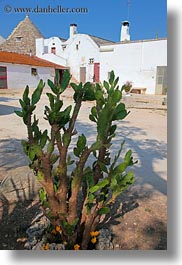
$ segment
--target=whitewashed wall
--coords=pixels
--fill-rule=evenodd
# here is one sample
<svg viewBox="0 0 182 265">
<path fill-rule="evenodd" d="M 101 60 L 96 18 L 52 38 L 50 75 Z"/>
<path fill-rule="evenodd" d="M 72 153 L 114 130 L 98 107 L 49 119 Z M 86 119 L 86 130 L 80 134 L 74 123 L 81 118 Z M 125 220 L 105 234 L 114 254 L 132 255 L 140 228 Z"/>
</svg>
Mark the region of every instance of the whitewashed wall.
<svg viewBox="0 0 182 265">
<path fill-rule="evenodd" d="M 7 67 L 7 81 L 8 89 L 21 89 L 25 87 L 27 85 L 29 85 L 30 88 L 35 88 L 40 80 L 41 79 L 43 79 L 46 85 L 44 86 L 47 87 L 48 87 L 47 82 L 48 79 L 52 80 L 53 82 L 55 74 L 55 70 L 53 68 L 45 67 L 32 66 L 24 65 L 13 64 L 5 63 L 1 63 L 0 61 L 0 65 L 3 66 Z M 33 76 L 31 73 L 31 68 L 36 68 L 38 73 L 38 75 L 37 76 Z"/>
<path fill-rule="evenodd" d="M 124 43 L 114 44 L 116 45 L 103 46 L 101 47 L 100 58 L 100 73 L 101 81 L 108 79 L 108 72 L 114 70 L 116 75 L 120 77 L 120 85 L 122 85 L 127 81 L 133 81 L 133 87 L 146 87 L 147 89 L 146 94 L 155 94 L 156 74 L 156 66 L 167 66 L 167 40 L 152 40 L 150 41 L 145 41 Z"/>
<path fill-rule="evenodd" d="M 86 67 L 86 80 L 92 82 L 94 74 L 94 65 L 89 63 L 89 58 L 94 58 L 94 62 L 98 63 L 100 60 L 99 52 L 99 48 L 93 40 L 88 35 L 84 34 L 76 34 L 67 40 L 66 42 L 62 42 L 59 38 L 55 37 L 48 39 L 36 39 L 36 56 L 43 59 L 53 62 L 60 65 L 69 67 L 71 73 L 76 80 L 80 81 L 80 67 Z M 55 43 L 56 51 L 56 55 L 51 53 L 51 48 L 54 42 Z M 48 53 L 44 53 L 44 47 L 48 45 Z M 63 51 L 62 44 L 66 45 L 66 47 Z M 78 45 L 78 49 L 76 49 L 76 45 Z"/>
<path fill-rule="evenodd" d="M 65 57 L 63 55 L 62 45 L 62 41 L 58 38 L 57 37 L 53 37 L 49 39 L 42 39 L 44 38 L 36 39 L 36 56 L 38 57 L 49 61 L 63 66 L 67 66 L 67 61 Z M 52 53 L 51 52 L 51 47 L 56 47 L 56 55 Z M 49 47 L 48 48 L 48 53 L 45 53 L 45 46 Z M 56 45 L 53 45 L 54 44 Z"/>
<path fill-rule="evenodd" d="M 94 58 L 94 63 L 100 62 L 100 58 L 99 53 L 100 55 L 99 49 L 95 42 L 88 35 L 84 34 L 76 34 L 73 38 L 68 40 L 68 45 L 65 51 L 65 56 L 67 59 L 67 64 L 70 68 L 71 73 L 79 82 L 80 78 L 80 67 L 86 67 L 86 80 L 91 82 L 93 81 L 94 69 L 94 65 L 89 63 L 89 58 Z M 76 45 L 78 45 L 78 50 L 76 49 Z"/>
</svg>

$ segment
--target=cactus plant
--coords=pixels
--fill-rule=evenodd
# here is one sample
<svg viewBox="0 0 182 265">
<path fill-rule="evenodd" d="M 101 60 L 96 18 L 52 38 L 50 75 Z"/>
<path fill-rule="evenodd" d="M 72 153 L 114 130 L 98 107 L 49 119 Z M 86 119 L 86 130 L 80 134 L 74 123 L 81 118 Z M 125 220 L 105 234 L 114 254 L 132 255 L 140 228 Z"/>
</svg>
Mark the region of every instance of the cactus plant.
<svg viewBox="0 0 182 265">
<path fill-rule="evenodd" d="M 20 99 L 21 111 L 16 111 L 16 114 L 21 117 L 27 128 L 28 137 L 27 141 L 23 140 L 22 143 L 25 154 L 29 157 L 31 167 L 37 177 L 43 188 L 39 192 L 41 204 L 45 214 L 50 220 L 53 226 L 59 226 L 61 230 L 61 238 L 63 242 L 67 242 L 67 249 L 74 249 L 74 245 L 79 245 L 82 250 L 87 249 L 89 244 L 91 231 L 95 231 L 100 223 L 103 215 L 108 215 L 115 202 L 116 198 L 134 182 L 133 172 L 127 169 L 134 164 L 131 150 L 127 151 L 121 163 L 118 162 L 124 145 L 123 141 L 114 159 L 111 158 L 110 149 L 117 127 L 114 121 L 123 120 L 128 114 L 125 105 L 121 102 L 122 92 L 118 85 L 119 78 L 115 78 L 114 72 L 112 71 L 108 82 L 104 80 L 103 85 L 106 92 L 104 95 L 100 84 L 92 84 L 88 82 L 84 84 L 80 84 L 70 83 L 71 76 L 69 72 L 65 70 L 61 83 L 58 75 L 54 84 L 50 79 L 48 82 L 51 92 L 46 94 L 49 100 L 49 106 L 45 106 L 44 117 L 47 121 L 50 127 L 50 135 L 47 129 L 42 132 L 39 127 L 39 122 L 34 113 L 35 108 L 41 97 L 45 84 L 42 79 L 30 98 L 29 93 L 29 86 L 25 88 L 22 99 Z M 77 141 L 73 149 L 74 161 L 69 154 L 68 151 L 73 136 L 77 134 L 75 124 L 83 101 L 95 101 L 95 105 L 92 107 L 89 119 L 96 125 L 97 132 L 95 141 L 89 146 L 87 142 L 87 138 L 84 134 L 78 135 Z M 74 92 L 74 107 L 70 106 L 64 108 L 61 95 L 70 84 Z M 90 154 L 94 154 L 94 160 L 92 164 L 85 166 Z M 68 167 L 72 164 L 73 169 L 71 175 L 68 174 Z"/>
</svg>

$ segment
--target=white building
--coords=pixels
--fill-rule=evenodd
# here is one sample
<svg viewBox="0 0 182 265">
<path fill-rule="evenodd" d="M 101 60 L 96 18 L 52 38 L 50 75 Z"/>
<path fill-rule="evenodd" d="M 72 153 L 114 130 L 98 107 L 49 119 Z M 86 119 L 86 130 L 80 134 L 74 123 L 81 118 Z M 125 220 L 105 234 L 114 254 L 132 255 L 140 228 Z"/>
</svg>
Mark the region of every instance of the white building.
<svg viewBox="0 0 182 265">
<path fill-rule="evenodd" d="M 34 56 L 15 53 L 10 52 L 0 51 L 0 89 L 17 89 L 24 88 L 27 84 L 31 88 L 35 88 L 40 80 L 42 78 L 45 83 L 45 87 L 48 87 L 47 82 L 48 79 L 54 81 L 55 75 L 55 71 L 59 71 L 61 75 L 65 68 L 60 65 L 55 64 L 36 57 Z"/>
<path fill-rule="evenodd" d="M 121 27 L 120 42 L 117 43 L 99 38 L 91 35 L 78 33 L 76 24 L 70 24 L 70 31 L 68 41 L 57 37 L 46 39 L 41 38 L 36 40 L 36 56 L 64 66 L 69 67 L 74 80 L 78 82 L 84 82 L 88 81 L 93 82 L 97 82 L 107 80 L 111 71 L 114 70 L 116 75 L 120 77 L 120 85 L 123 85 L 127 81 L 131 81 L 134 88 L 140 89 L 145 88 L 147 94 L 163 94 L 164 90 L 167 85 L 167 39 L 158 39 L 135 41 L 130 41 L 129 25 L 129 21 L 123 21 Z"/>
<path fill-rule="evenodd" d="M 163 94 L 166 86 L 167 86 L 167 39 L 154 39 L 152 40 L 137 41 L 123 42 L 117 43 L 113 45 L 109 45 L 101 46 L 100 51 L 100 76 L 101 82 L 108 79 L 110 71 L 114 70 L 116 76 L 119 76 L 120 80 L 119 82 L 121 86 L 127 81 L 131 81 L 133 85 L 133 88 L 146 88 L 146 94 Z"/>
<path fill-rule="evenodd" d="M 53 37 L 46 39 L 41 38 L 36 40 L 36 56 L 48 60 L 52 62 L 59 63 L 62 65 L 70 68 L 70 71 L 75 81 L 79 82 L 94 81 L 99 82 L 100 78 L 100 72 L 99 68 L 100 64 L 100 51 L 99 49 L 102 44 L 112 44 L 115 42 L 110 41 L 90 35 L 86 34 L 81 34 L 77 32 L 77 24 L 71 24 L 70 27 L 68 40 L 61 39 L 57 37 Z"/>
</svg>

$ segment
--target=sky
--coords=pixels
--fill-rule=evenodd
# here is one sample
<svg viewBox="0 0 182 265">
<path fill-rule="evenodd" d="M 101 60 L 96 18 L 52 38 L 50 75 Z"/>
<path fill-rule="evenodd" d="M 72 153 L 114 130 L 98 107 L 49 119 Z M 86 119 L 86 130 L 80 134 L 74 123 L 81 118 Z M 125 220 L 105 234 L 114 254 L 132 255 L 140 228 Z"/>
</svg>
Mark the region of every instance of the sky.
<svg viewBox="0 0 182 265">
<path fill-rule="evenodd" d="M 48 38 L 54 36 L 65 38 L 69 38 L 69 25 L 72 23 L 76 23 L 78 27 L 78 33 L 85 33 L 113 41 L 120 41 L 121 22 L 127 19 L 130 23 L 130 32 L 131 40 L 139 40 L 152 39 L 158 37 L 160 38 L 167 37 L 167 0 L 86 0 L 54 0 L 50 1 L 42 0 L 0 0 L 0 35 L 5 38 L 7 38 L 18 23 L 25 18 L 26 14 L 28 14 L 30 18 L 40 31 L 45 38 Z M 71 9 L 74 8 L 86 8 L 88 12 L 86 13 L 62 13 L 64 12 L 56 13 L 37 13 L 42 8 L 48 8 L 49 5 L 51 9 L 59 7 L 59 10 L 67 8 Z M 23 8 L 31 8 L 32 12 L 20 9 Z M 19 9 L 23 12 L 15 12 Z M 128 2 L 130 3 L 128 9 Z"/>
</svg>

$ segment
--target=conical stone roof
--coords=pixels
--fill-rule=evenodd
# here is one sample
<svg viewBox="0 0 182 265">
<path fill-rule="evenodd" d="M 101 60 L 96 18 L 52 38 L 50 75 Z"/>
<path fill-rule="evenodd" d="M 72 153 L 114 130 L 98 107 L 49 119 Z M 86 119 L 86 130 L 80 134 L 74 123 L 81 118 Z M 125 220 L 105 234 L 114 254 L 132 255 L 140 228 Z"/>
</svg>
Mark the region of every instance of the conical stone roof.
<svg viewBox="0 0 182 265">
<path fill-rule="evenodd" d="M 4 43 L 0 45 L 0 50 L 2 51 L 17 52 L 15 53 L 27 54 L 32 53 L 32 55 L 35 55 L 36 51 L 36 39 L 39 38 L 43 38 L 43 36 L 36 26 L 33 23 L 27 15 L 24 20 L 23 20 L 17 25 Z"/>
</svg>

